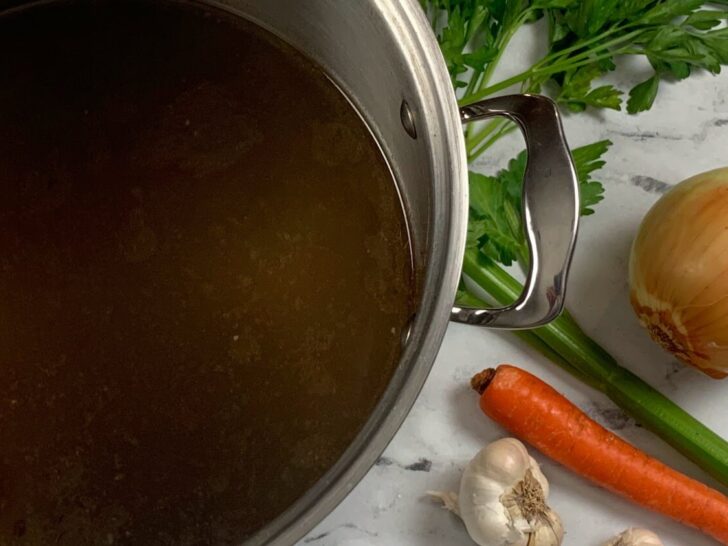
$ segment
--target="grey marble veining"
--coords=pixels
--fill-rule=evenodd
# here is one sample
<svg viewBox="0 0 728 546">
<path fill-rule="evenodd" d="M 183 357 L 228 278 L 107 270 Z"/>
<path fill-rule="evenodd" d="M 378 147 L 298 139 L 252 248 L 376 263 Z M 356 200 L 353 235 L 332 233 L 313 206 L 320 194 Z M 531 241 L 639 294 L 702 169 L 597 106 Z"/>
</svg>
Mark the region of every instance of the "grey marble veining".
<svg viewBox="0 0 728 546">
<path fill-rule="evenodd" d="M 606 168 L 597 174 L 606 186 L 606 198 L 597 208 L 597 213 L 583 220 L 569 287 L 568 307 L 588 333 L 605 346 L 618 360 L 718 432 L 728 437 L 728 384 L 710 379 L 682 366 L 651 342 L 637 321 L 628 303 L 627 263 L 631 242 L 642 216 L 662 193 L 685 177 L 728 164 L 728 72 L 717 77 L 701 74 L 682 82 L 663 84 L 653 110 L 636 116 L 611 111 L 565 117 L 565 128 L 572 147 L 609 137 L 613 142 Z M 508 361 L 532 371 L 557 388 L 599 422 L 666 463 L 713 486 L 715 482 L 615 407 L 608 399 L 580 383 L 509 335 L 461 325 L 451 325 L 430 378 L 405 424 L 374 467 L 346 500 L 300 543 L 321 546 L 451 546 L 472 544 L 460 522 L 425 496 L 427 489 L 456 490 L 462 467 L 483 445 L 505 434 L 479 412 L 477 397 L 468 386 L 470 376 L 484 367 Z M 708 546 L 716 543 L 702 535 L 604 492 L 534 452 L 552 486 L 551 504 L 564 519 L 567 546 L 598 546 L 607 538 L 629 526 L 645 526 L 659 533 L 667 546 Z M 476 166 L 485 173 L 500 167 L 521 148 L 515 138 L 496 145 Z M 644 68 L 637 64 L 622 71 L 619 84 L 635 83 L 644 78 Z M 538 35 L 519 35 L 515 53 L 533 51 Z M 514 73 L 518 68 L 518 57 L 505 68 Z"/>
</svg>

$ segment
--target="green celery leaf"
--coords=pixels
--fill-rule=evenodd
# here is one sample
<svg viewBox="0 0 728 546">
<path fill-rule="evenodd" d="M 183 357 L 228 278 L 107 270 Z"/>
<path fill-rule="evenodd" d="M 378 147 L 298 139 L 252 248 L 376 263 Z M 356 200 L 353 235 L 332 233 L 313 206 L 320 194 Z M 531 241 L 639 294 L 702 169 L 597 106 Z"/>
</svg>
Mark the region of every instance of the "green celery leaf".
<svg viewBox="0 0 728 546">
<path fill-rule="evenodd" d="M 467 288 L 462 278 L 459 282 L 455 298 L 456 304 L 461 306 L 478 308 L 482 307 L 484 302 L 479 298 L 472 294 Z"/>
<path fill-rule="evenodd" d="M 508 186 L 500 177 L 501 173 L 496 177 L 492 177 L 470 172 L 469 177 L 471 212 L 468 233 L 468 245 L 477 240 L 478 244 L 488 256 L 509 266 L 524 250 L 524 242 L 522 237 L 520 223 L 520 215 L 516 221 L 516 225 L 512 226 L 513 220 L 509 216 L 509 211 L 513 210 L 512 205 L 508 206 L 506 202 L 513 199 L 508 193 Z"/>
<path fill-rule="evenodd" d="M 475 248 L 479 247 L 484 236 L 486 235 L 485 222 L 472 216 L 469 220 L 466 239 L 466 248 Z"/>
<path fill-rule="evenodd" d="M 601 140 L 588 145 L 576 148 L 572 150 L 572 156 L 579 181 L 580 195 L 580 211 L 582 215 L 589 215 L 594 212 L 592 206 L 600 202 L 603 198 L 604 189 L 602 184 L 591 179 L 591 173 L 599 169 L 604 166 L 605 162 L 602 158 L 612 144 L 610 140 Z"/>
<path fill-rule="evenodd" d="M 587 216 L 594 213 L 592 206 L 603 200 L 604 188 L 600 182 L 594 181 L 588 181 L 580 183 L 580 214 L 583 216 Z"/>
<path fill-rule="evenodd" d="M 456 297 L 455 299 L 458 304 L 462 305 L 462 302 L 467 302 L 470 294 L 465 285 L 462 279 L 461 279 L 458 286 L 456 293 Z"/>
<path fill-rule="evenodd" d="M 486 223 L 485 230 L 485 240 L 479 249 L 485 254 L 495 260 L 502 263 L 507 266 L 517 261 L 522 256 L 526 256 L 525 244 L 518 238 L 503 232 L 498 228 Z"/>
<path fill-rule="evenodd" d="M 602 157 L 613 143 L 609 140 L 602 140 L 587 145 L 572 149 L 571 153 L 579 179 L 586 180 L 590 177 L 591 173 L 603 167 L 605 162 Z"/>
<path fill-rule="evenodd" d="M 471 171 L 469 173 L 469 184 L 470 206 L 479 216 L 491 215 L 497 212 L 502 205 L 504 194 L 496 178 Z"/>
<path fill-rule="evenodd" d="M 527 162 L 527 151 L 523 150 L 516 157 L 509 160 L 507 168 L 502 170 L 497 173 L 497 178 L 504 188 L 506 193 L 514 203 L 520 206 L 520 201 L 522 193 L 522 182 L 525 175 L 525 171 Z"/>
</svg>

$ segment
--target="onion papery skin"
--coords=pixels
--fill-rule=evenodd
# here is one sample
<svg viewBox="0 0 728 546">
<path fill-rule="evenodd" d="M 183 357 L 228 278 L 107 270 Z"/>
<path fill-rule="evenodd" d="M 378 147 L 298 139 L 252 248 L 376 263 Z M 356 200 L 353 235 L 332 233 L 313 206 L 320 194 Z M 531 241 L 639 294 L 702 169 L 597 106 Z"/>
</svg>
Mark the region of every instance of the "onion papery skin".
<svg viewBox="0 0 728 546">
<path fill-rule="evenodd" d="M 695 367 L 714 378 L 725 378 L 728 374 L 728 167 L 703 173 L 683 181 L 668 192 L 653 206 L 643 220 L 632 248 L 629 265 L 630 293 L 631 303 L 641 322 L 648 330 L 652 338 L 685 363 Z"/>
</svg>

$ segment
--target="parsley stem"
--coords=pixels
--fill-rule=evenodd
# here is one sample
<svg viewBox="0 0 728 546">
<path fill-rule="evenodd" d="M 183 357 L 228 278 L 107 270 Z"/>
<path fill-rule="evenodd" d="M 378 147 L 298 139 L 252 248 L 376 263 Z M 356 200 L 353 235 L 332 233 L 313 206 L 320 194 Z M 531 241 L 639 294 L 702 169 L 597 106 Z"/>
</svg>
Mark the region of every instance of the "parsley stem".
<svg viewBox="0 0 728 546">
<path fill-rule="evenodd" d="M 549 348 L 543 354 L 569 371 L 576 370 L 575 375 L 593 387 L 602 392 L 645 427 L 659 435 L 666 442 L 709 473 L 724 485 L 728 485 L 728 443 L 632 372 L 621 366 L 607 351 L 586 335 L 569 314 L 563 314 L 549 324 L 529 331 Z M 523 289 L 522 285 L 501 267 L 471 247 L 466 250 L 464 259 L 463 272 L 499 304 L 506 305 L 516 300 Z"/>
<path fill-rule="evenodd" d="M 475 89 L 479 86 L 481 77 L 484 71 L 475 70 L 472 75 L 465 92 L 463 96 L 466 97 L 474 92 Z"/>
<path fill-rule="evenodd" d="M 484 124 L 483 128 L 466 140 L 466 150 L 469 156 L 475 147 L 479 144 L 489 135 L 498 129 L 503 122 L 503 119 L 495 119 Z M 470 126 L 474 126 L 476 124 L 471 122 Z"/>
<path fill-rule="evenodd" d="M 464 96 L 467 96 L 473 93 L 476 88 L 480 85 L 480 81 L 483 74 L 483 71 L 475 71 L 471 78 L 467 88 L 466 89 Z M 466 126 L 465 131 L 466 143 L 470 140 L 476 124 L 475 123 L 471 123 Z"/>
<path fill-rule="evenodd" d="M 622 31 L 633 25 L 627 25 L 622 27 L 615 27 L 597 36 L 587 40 L 579 41 L 567 48 L 559 50 L 544 57 L 534 65 L 535 69 L 548 64 L 557 59 L 561 59 L 568 56 L 571 53 L 587 47 L 617 32 Z M 630 40 L 638 36 L 643 30 L 637 30 L 618 37 L 608 42 L 599 45 L 593 48 L 573 56 L 571 60 L 581 57 L 585 55 L 589 55 L 596 51 L 611 47 L 626 40 Z"/>
<path fill-rule="evenodd" d="M 476 89 L 479 89 L 488 84 L 496 67 L 499 63 L 503 53 L 518 29 L 520 28 L 531 15 L 532 10 L 526 9 L 519 17 L 505 32 L 501 32 L 495 42 L 494 47 L 496 51 L 494 58 L 489 61 L 484 69 L 474 72 L 463 96 L 460 100 L 467 100 L 468 96 L 474 93 Z M 470 140 L 474 127 L 471 123 L 465 130 L 466 140 Z"/>
<path fill-rule="evenodd" d="M 619 50 L 617 51 L 609 51 L 580 60 L 575 62 L 571 59 L 560 64 L 549 65 L 543 68 L 533 70 L 533 75 L 550 75 L 592 64 L 600 60 L 613 57 L 616 54 L 623 54 L 625 50 Z"/>
<path fill-rule="evenodd" d="M 530 69 L 521 73 L 506 79 L 496 84 L 483 88 L 476 92 L 459 100 L 461 106 L 470 104 L 497 92 L 527 80 L 532 75 L 532 71 Z"/>
<path fill-rule="evenodd" d="M 484 71 L 483 76 L 480 81 L 479 89 L 481 88 L 489 83 L 493 73 L 509 43 L 517 31 L 531 15 L 532 10 L 528 9 L 523 12 L 513 25 L 510 26 L 506 32 L 501 33 L 495 45 L 496 51 L 496 55 L 487 66 Z"/>
<path fill-rule="evenodd" d="M 625 34 L 607 42 L 600 44 L 592 49 L 582 52 L 567 58 L 568 64 L 571 64 L 582 59 L 593 61 L 603 58 L 614 56 L 623 53 L 620 49 L 615 50 L 611 49 L 625 42 L 633 42 L 635 38 L 641 34 L 644 30 L 636 30 L 629 33 Z M 543 66 L 551 67 L 558 66 L 559 63 L 548 64 L 552 61 L 548 61 L 548 63 L 537 63 L 534 67 L 537 71 L 542 70 Z M 558 55 L 554 58 L 558 58 L 563 57 Z"/>
<path fill-rule="evenodd" d="M 610 51 L 576 62 L 566 62 L 559 64 L 551 65 L 541 68 L 535 69 L 533 68 L 516 75 L 491 86 L 484 88 L 463 100 L 459 101 L 461 105 L 466 105 L 481 99 L 487 96 L 503 90 L 516 84 L 526 81 L 534 76 L 548 76 L 583 66 L 588 65 L 605 58 L 609 58 L 615 55 L 614 51 Z M 624 53 L 620 51 L 616 53 Z"/>
<path fill-rule="evenodd" d="M 459 101 L 461 105 L 469 104 L 497 92 L 537 76 L 548 76 L 588 65 L 603 59 L 609 58 L 625 52 L 619 49 L 615 50 L 608 49 L 624 42 L 630 42 L 643 31 L 638 29 L 600 45 L 594 49 L 583 52 L 563 60 L 557 55 L 554 63 L 549 62 L 544 65 L 544 61 L 548 56 L 534 66 L 527 70 L 491 86 L 481 88 L 476 92 L 465 96 Z"/>
<path fill-rule="evenodd" d="M 497 132 L 478 148 L 475 150 L 468 153 L 467 159 L 469 163 L 473 161 L 481 155 L 503 136 L 516 129 L 516 125 L 508 120 L 503 120 L 500 127 Z"/>
</svg>

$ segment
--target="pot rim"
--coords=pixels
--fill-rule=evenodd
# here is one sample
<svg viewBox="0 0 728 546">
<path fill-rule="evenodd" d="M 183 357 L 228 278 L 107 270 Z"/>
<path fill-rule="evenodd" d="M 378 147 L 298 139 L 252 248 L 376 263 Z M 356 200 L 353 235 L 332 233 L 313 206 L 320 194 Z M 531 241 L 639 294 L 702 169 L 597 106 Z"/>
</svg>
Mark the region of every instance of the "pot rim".
<svg viewBox="0 0 728 546">
<path fill-rule="evenodd" d="M 459 111 L 449 74 L 435 36 L 426 17 L 417 0 L 372 0 L 373 8 L 386 21 L 406 52 L 411 66 L 430 109 L 426 114 L 437 119 L 418 119 L 418 125 L 425 125 L 429 131 L 433 146 L 433 171 L 431 175 L 434 187 L 431 215 L 432 228 L 418 309 L 411 326 L 409 338 L 398 365 L 384 393 L 368 420 L 344 453 L 317 483 L 283 513 L 244 542 L 246 546 L 269 544 L 279 546 L 290 545 L 300 539 L 333 510 L 368 472 L 393 438 L 411 409 L 428 376 L 441 345 L 449 320 L 460 276 L 465 247 L 468 209 L 467 163 Z M 227 6 L 212 2 L 223 9 Z"/>
</svg>

